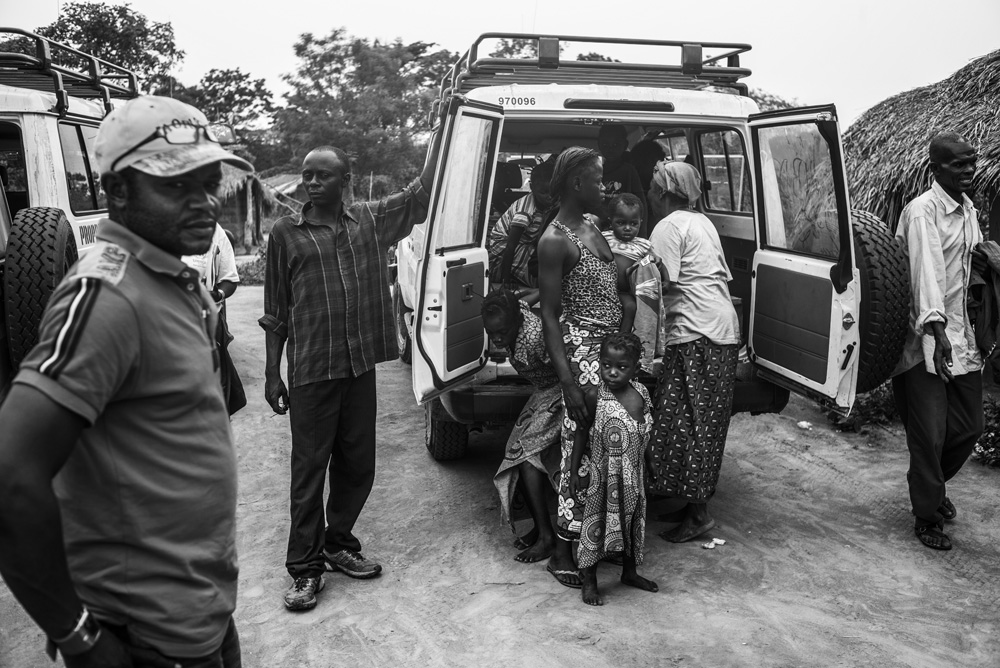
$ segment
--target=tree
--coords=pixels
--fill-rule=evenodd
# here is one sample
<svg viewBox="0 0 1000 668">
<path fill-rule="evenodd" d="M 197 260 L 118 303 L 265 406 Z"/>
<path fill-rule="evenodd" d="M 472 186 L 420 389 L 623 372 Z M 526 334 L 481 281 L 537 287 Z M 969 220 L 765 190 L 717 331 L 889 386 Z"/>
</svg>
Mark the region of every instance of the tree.
<svg viewBox="0 0 1000 668">
<path fill-rule="evenodd" d="M 185 54 L 175 44 L 173 28 L 170 23 L 153 22 L 127 4 L 110 6 L 102 3 L 75 2 L 65 5 L 57 21 L 34 30 L 39 34 L 133 71 L 139 76 L 140 89 L 151 91 L 162 85 L 169 76 L 171 69 L 182 61 Z M 82 63 L 67 61 L 61 57 L 57 62 L 75 68 L 86 67 Z M 33 47 L 28 40 L 16 40 L 23 51 L 26 44 L 33 54 Z"/>
<path fill-rule="evenodd" d="M 760 89 L 751 88 L 749 91 L 749 97 L 757 103 L 761 111 L 768 111 L 792 108 L 800 105 L 796 100 L 789 101 L 779 96 Z"/>
<path fill-rule="evenodd" d="M 323 38 L 310 33 L 302 34 L 293 49 L 299 61 L 296 71 L 283 77 L 293 90 L 285 95 L 286 107 L 276 110 L 274 129 L 288 167 L 296 166 L 308 150 L 319 145 L 335 145 L 349 152 L 360 172 L 385 175 L 396 187 L 415 176 L 423 161 L 424 145 L 418 139 L 425 137 L 427 113 L 446 67 L 456 56 L 446 51 L 433 51 L 434 44 L 422 42 L 405 44 L 400 40 L 385 43 L 351 36 L 343 29 L 336 29 Z"/>
<path fill-rule="evenodd" d="M 497 47 L 488 56 L 492 58 L 517 59 L 534 59 L 538 57 L 538 43 L 537 39 L 531 38 L 502 38 L 498 40 Z M 561 55 L 565 46 L 561 40 L 558 47 Z"/>
<path fill-rule="evenodd" d="M 492 58 L 517 59 L 533 59 L 537 57 L 537 40 L 533 39 L 517 38 L 507 39 L 503 38 L 498 41 L 498 45 L 488 56 Z"/>
<path fill-rule="evenodd" d="M 578 54 L 576 60 L 581 61 L 608 62 L 616 62 L 620 64 L 621 60 L 613 59 L 597 52 L 589 52 L 584 54 Z"/>
<path fill-rule="evenodd" d="M 274 109 L 271 92 L 267 89 L 264 79 L 254 79 L 237 68 L 224 70 L 216 69 L 210 70 L 203 76 L 193 94 L 191 104 L 203 111 L 210 120 L 231 123 L 238 129 L 243 129 L 259 120 L 263 115 L 271 113 Z"/>
</svg>

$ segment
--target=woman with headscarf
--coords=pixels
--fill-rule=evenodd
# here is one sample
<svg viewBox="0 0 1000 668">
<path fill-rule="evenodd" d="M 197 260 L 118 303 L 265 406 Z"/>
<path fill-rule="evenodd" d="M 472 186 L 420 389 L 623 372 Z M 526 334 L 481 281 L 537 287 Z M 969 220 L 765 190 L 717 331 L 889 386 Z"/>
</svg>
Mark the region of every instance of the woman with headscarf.
<svg viewBox="0 0 1000 668">
<path fill-rule="evenodd" d="M 663 369 L 655 395 L 650 492 L 687 500 L 682 521 L 676 528 L 659 535 L 670 542 L 686 542 L 712 529 L 716 525 L 706 506 L 716 490 L 729 425 L 740 336 L 738 319 L 727 284 L 732 278 L 726 263 L 719 235 L 711 221 L 704 215 L 691 209 L 701 195 L 701 177 L 696 168 L 687 163 L 662 161 L 656 165 L 648 195 L 651 211 L 662 217 L 649 237 L 655 253 L 663 260 L 670 282 L 663 299 L 665 330 Z"/>
<path fill-rule="evenodd" d="M 573 494 L 570 489 L 570 466 L 576 429 L 590 423 L 583 387 L 598 387 L 600 344 L 605 334 L 616 331 L 631 331 L 635 307 L 625 271 L 619 268 L 608 244 L 598 227 L 596 216 L 603 206 L 602 159 L 598 151 L 572 146 L 561 153 L 555 163 L 550 191 L 556 206 L 555 215 L 538 242 L 538 283 L 540 292 L 542 325 L 546 347 L 561 388 L 565 413 L 562 431 L 560 477 L 558 493 L 557 541 L 546 569 L 563 585 L 580 589 L 582 582 L 573 558 L 572 541 L 579 538 L 586 493 Z M 589 460 L 585 455 L 578 472 L 585 490 L 589 481 Z"/>
</svg>

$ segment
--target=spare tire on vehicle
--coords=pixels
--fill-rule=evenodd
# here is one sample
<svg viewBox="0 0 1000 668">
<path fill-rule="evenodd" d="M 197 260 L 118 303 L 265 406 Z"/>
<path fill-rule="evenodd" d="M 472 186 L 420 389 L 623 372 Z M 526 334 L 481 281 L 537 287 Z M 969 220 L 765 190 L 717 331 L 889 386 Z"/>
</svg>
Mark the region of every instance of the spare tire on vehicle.
<svg viewBox="0 0 1000 668">
<path fill-rule="evenodd" d="M 6 255 L 3 292 L 5 302 L 6 326 L 10 360 L 15 370 L 38 340 L 38 330 L 44 310 L 53 292 L 78 257 L 77 248 L 72 229 L 63 211 L 55 208 L 36 207 L 19 210 L 12 221 Z"/>
<path fill-rule="evenodd" d="M 910 284 L 908 265 L 902 250 L 883 221 L 871 213 L 855 209 L 852 212 L 852 225 L 856 260 L 860 275 L 859 367 L 856 390 L 859 394 L 873 390 L 885 382 L 899 361 L 905 341 L 909 318 Z"/>
</svg>

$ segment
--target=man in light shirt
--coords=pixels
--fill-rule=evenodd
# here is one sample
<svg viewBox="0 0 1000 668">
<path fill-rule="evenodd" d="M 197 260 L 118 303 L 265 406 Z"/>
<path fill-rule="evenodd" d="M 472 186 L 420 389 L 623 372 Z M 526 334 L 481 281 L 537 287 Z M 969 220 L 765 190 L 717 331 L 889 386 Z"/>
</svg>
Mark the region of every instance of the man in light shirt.
<svg viewBox="0 0 1000 668">
<path fill-rule="evenodd" d="M 951 550 L 951 541 L 943 531 L 943 522 L 953 520 L 958 512 L 946 494 L 946 483 L 961 469 L 983 431 L 982 375 L 983 361 L 966 308 L 971 270 L 988 271 L 984 255 L 975 249 L 982 240 L 975 209 L 967 193 L 972 190 L 977 158 L 976 150 L 961 135 L 944 132 L 931 139 L 929 150 L 931 172 L 935 178 L 930 189 L 910 202 L 903 211 L 896 234 L 909 263 L 911 284 L 910 322 L 902 358 L 893 375 L 893 392 L 906 434 L 911 463 L 907 475 L 916 535 L 925 546 L 939 550 Z"/>
</svg>

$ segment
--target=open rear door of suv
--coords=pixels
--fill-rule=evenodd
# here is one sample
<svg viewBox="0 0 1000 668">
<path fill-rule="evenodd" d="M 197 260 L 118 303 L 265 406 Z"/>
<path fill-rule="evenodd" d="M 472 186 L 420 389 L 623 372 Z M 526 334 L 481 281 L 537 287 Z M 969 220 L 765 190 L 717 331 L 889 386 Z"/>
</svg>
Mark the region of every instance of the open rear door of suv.
<svg viewBox="0 0 1000 668">
<path fill-rule="evenodd" d="M 414 396 L 422 403 L 461 383 L 483 367 L 486 361 L 487 341 L 480 314 L 480 306 L 488 286 L 488 256 L 482 242 L 486 233 L 493 179 L 503 121 L 503 110 L 499 106 L 452 97 L 445 121 L 444 134 L 430 199 L 428 219 L 411 234 L 418 263 L 413 335 L 415 347 L 412 366 Z"/>
<path fill-rule="evenodd" d="M 759 247 L 754 259 L 749 352 L 762 377 L 794 391 L 816 398 L 840 413 L 849 413 L 854 401 L 858 364 L 860 287 L 853 250 L 850 208 L 835 106 L 827 105 L 754 114 L 749 117 L 754 158 Z"/>
</svg>

